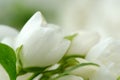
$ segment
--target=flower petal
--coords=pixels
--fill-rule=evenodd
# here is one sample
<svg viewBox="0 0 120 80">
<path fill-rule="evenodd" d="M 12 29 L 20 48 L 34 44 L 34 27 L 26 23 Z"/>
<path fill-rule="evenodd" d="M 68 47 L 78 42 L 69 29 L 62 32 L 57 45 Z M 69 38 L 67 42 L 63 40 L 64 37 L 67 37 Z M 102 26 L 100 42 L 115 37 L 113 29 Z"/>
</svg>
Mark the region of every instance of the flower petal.
<svg viewBox="0 0 120 80">
<path fill-rule="evenodd" d="M 24 67 L 43 67 L 51 65 L 56 63 L 63 57 L 69 46 L 70 42 L 70 41 L 64 39 L 64 34 L 63 34 L 61 29 L 57 26 L 50 24 L 46 24 L 48 25 L 41 26 L 35 29 L 32 29 L 31 32 L 26 33 L 29 35 L 24 35 L 25 34 L 24 33 L 20 33 L 20 34 L 21 36 L 18 36 L 16 42 L 16 48 L 20 46 L 21 45 L 23 45 L 23 48 L 22 53 L 20 57 Z M 21 34 L 22 34 L 24 34 L 22 35 Z"/>
<path fill-rule="evenodd" d="M 10 37 L 13 38 L 17 36 L 18 35 L 18 31 L 15 29 L 5 25 L 0 25 L 0 40 L 1 40 L 6 37 Z"/>
<path fill-rule="evenodd" d="M 64 76 L 58 79 L 59 80 L 82 80 L 84 79 L 78 76 L 72 75 L 67 75 L 65 76 Z"/>
<path fill-rule="evenodd" d="M 99 41 L 99 37 L 100 37 L 98 33 L 94 32 L 86 31 L 80 31 L 75 33 L 78 35 L 75 36 L 71 43 L 71 45 L 67 53 L 69 54 L 67 55 L 80 55 L 85 56 L 92 47 Z"/>
</svg>

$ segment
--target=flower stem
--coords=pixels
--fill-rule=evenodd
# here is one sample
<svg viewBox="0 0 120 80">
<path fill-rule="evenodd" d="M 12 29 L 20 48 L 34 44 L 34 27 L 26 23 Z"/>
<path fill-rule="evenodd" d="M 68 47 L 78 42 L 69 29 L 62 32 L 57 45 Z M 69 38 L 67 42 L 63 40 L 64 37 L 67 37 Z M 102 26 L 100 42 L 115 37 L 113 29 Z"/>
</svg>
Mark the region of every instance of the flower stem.
<svg viewBox="0 0 120 80">
<path fill-rule="evenodd" d="M 33 75 L 28 78 L 28 80 L 32 80 L 40 74 L 41 73 L 34 73 Z"/>
</svg>

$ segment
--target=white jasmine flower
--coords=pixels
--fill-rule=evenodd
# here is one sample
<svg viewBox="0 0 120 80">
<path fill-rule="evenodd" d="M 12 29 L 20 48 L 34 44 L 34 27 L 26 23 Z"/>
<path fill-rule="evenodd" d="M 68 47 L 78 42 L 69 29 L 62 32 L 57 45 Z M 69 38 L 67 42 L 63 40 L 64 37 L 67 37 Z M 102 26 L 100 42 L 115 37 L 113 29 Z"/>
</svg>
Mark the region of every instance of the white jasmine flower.
<svg viewBox="0 0 120 80">
<path fill-rule="evenodd" d="M 28 21 L 19 34 L 16 40 L 15 48 L 16 46 L 16 48 L 20 46 L 21 45 L 23 45 L 22 52 L 20 56 L 20 58 L 22 62 L 24 68 L 31 67 L 43 67 L 51 65 L 56 63 L 63 57 L 69 46 L 70 42 L 68 40 L 64 39 L 64 35 L 61 29 L 57 26 L 50 24 L 48 24 L 44 23 L 43 19 L 40 12 L 35 13 L 32 18 Z"/>
<path fill-rule="evenodd" d="M 69 55 L 80 55 L 85 56 L 92 47 L 98 42 L 100 37 L 98 33 L 97 32 L 83 31 L 82 30 L 78 32 L 75 33 L 77 34 L 73 39 L 71 42 L 71 45 L 67 53 Z"/>
<path fill-rule="evenodd" d="M 92 48 L 86 57 L 86 59 L 100 64 L 100 65 L 104 65 L 107 69 L 108 67 L 112 74 L 113 74 L 117 77 L 116 78 L 120 75 L 120 69 L 119 71 L 120 63 L 119 65 L 120 59 L 120 53 L 119 55 L 120 51 L 120 48 L 119 50 L 120 46 L 120 41 L 115 40 L 111 38 L 106 38 L 108 39 L 105 39 L 101 41 L 96 45 Z"/>
</svg>

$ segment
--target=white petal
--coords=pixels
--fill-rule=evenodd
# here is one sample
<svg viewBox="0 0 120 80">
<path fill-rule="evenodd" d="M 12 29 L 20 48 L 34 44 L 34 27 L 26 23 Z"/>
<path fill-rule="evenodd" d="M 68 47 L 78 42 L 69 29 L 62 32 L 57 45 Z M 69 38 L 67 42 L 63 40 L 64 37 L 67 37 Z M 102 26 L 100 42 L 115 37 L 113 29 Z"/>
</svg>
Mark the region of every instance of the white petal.
<svg viewBox="0 0 120 80">
<path fill-rule="evenodd" d="M 5 25 L 0 25 L 0 40 L 1 40 L 6 37 L 12 37 L 13 38 L 17 36 L 18 35 L 18 31 L 15 29 Z"/>
<path fill-rule="evenodd" d="M 41 11 L 40 13 L 39 11 L 35 13 L 28 21 L 24 26 L 20 32 L 19 36 L 23 36 L 24 35 L 25 36 L 29 34 L 29 32 L 30 32 L 35 29 L 38 28 L 40 28 L 41 25 L 45 25 L 46 23 L 46 22 L 43 17 L 41 13 Z"/>
<path fill-rule="evenodd" d="M 0 80 L 10 80 L 8 75 L 4 68 L 0 65 Z"/>
<path fill-rule="evenodd" d="M 119 55 L 120 51 L 120 48 L 119 50 L 120 46 L 120 41 L 119 41 L 112 39 L 106 39 L 108 40 L 104 40 L 102 41 L 92 49 L 91 48 L 90 54 L 89 52 L 86 58 L 86 59 L 91 61 L 96 62 L 103 65 L 108 68 L 109 68 L 112 73 L 115 74 L 116 78 L 117 78 L 118 75 L 119 77 L 120 73 L 119 69 L 120 65 L 119 63 L 120 61 L 120 57 L 119 59 L 120 53 Z"/>
<path fill-rule="evenodd" d="M 105 38 L 107 39 L 103 39 L 90 50 L 86 57 L 87 60 L 93 61 L 97 59 L 102 53 L 106 48 L 112 41 L 112 38 Z"/>
<path fill-rule="evenodd" d="M 1 43 L 3 43 L 13 48 L 14 48 L 14 39 L 12 38 L 7 37 L 3 39 L 2 38 Z"/>
<path fill-rule="evenodd" d="M 34 74 L 32 73 L 27 73 L 27 74 L 20 76 L 17 77 L 17 80 L 26 80 L 32 76 Z"/>
<path fill-rule="evenodd" d="M 92 76 L 99 68 L 99 67 L 95 65 L 90 64 L 88 65 L 84 65 L 86 66 L 79 67 L 70 72 L 69 74 L 80 76 L 84 78 L 86 80 L 90 78 L 90 76 Z M 78 58 L 75 59 L 80 63 L 90 63 L 90 62 L 84 59 Z"/>
<path fill-rule="evenodd" d="M 114 75 L 112 75 L 112 74 L 107 68 L 103 67 L 100 68 L 100 69 L 93 74 L 90 78 L 90 80 L 116 80 L 117 78 L 116 79 Z"/>
<path fill-rule="evenodd" d="M 18 36 L 17 40 L 16 41 L 16 47 L 17 47 L 23 44 L 23 51 L 21 55 L 21 59 L 23 63 L 23 66 L 26 67 L 42 67 L 47 66 L 53 64 L 54 64 L 60 60 L 64 55 L 68 48 L 70 43 L 69 41 L 64 39 L 64 35 L 62 33 L 61 29 L 58 27 L 54 25 L 46 25 L 30 31 L 32 32 L 25 36 L 24 35 L 22 36 Z"/>
<path fill-rule="evenodd" d="M 82 80 L 84 79 L 78 76 L 72 75 L 67 75 L 65 76 L 64 76 L 56 80 Z"/>
<path fill-rule="evenodd" d="M 100 37 L 98 33 L 94 32 L 86 31 L 79 31 L 78 33 L 76 32 L 78 35 L 73 39 L 70 47 L 68 51 L 68 55 L 82 55 L 82 56 L 86 55 L 91 48 L 98 42 Z"/>
</svg>

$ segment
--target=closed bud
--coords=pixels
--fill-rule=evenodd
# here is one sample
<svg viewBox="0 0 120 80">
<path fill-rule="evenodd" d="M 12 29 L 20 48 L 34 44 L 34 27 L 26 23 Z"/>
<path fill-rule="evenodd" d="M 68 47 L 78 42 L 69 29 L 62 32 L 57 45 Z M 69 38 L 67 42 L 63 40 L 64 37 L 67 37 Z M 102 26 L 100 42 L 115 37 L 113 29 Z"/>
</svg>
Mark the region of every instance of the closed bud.
<svg viewBox="0 0 120 80">
<path fill-rule="evenodd" d="M 31 67 L 45 67 L 56 63 L 63 57 L 69 46 L 70 42 L 68 40 L 64 39 L 64 35 L 63 32 L 58 26 L 50 24 L 44 23 L 46 22 L 42 20 L 44 20 L 40 12 L 35 13 L 32 18 L 28 21 L 21 31 L 16 40 L 15 48 L 16 46 L 16 48 L 22 45 L 23 45 L 22 51 L 21 51 L 22 53 L 20 54 L 20 58 L 24 68 Z"/>
</svg>

